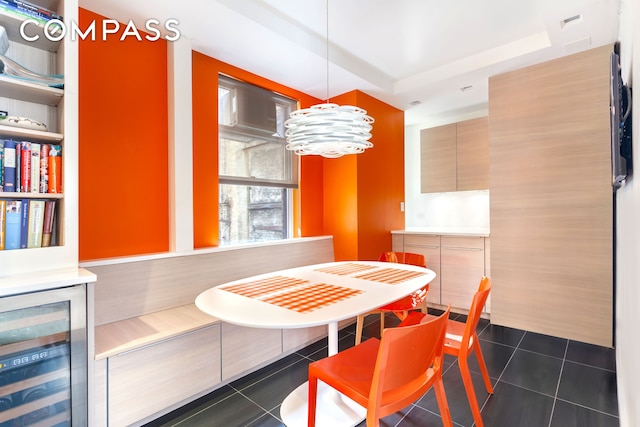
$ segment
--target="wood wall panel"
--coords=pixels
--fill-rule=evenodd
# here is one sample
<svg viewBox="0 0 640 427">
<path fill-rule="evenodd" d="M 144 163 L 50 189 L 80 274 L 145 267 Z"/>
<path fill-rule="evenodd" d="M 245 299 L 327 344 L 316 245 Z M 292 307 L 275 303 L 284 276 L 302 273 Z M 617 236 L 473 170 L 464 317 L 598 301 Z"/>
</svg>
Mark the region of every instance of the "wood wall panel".
<svg viewBox="0 0 640 427">
<path fill-rule="evenodd" d="M 609 63 L 610 45 L 490 78 L 489 100 L 490 160 L 491 271 L 493 284 L 491 315 L 492 323 L 607 346 L 612 346 L 613 303 L 612 298 L 612 195 L 610 183 L 609 92 Z"/>
<path fill-rule="evenodd" d="M 333 248 L 333 239 L 327 238 L 294 239 L 290 241 L 247 247 L 228 248 L 219 251 L 172 255 L 153 259 L 115 261 L 101 265 L 84 264 L 86 268 L 97 275 L 97 282 L 93 285 L 95 290 L 95 326 L 143 315 L 170 308 L 193 303 L 198 294 L 209 288 L 226 282 L 272 271 L 312 264 L 334 261 Z"/>
</svg>

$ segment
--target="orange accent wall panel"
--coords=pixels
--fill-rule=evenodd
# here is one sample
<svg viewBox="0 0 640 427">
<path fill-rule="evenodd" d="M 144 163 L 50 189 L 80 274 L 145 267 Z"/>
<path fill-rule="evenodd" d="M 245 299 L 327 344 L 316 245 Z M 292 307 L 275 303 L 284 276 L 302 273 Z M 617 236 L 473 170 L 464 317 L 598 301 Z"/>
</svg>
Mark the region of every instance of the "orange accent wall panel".
<svg viewBox="0 0 640 427">
<path fill-rule="evenodd" d="M 222 73 L 234 78 L 245 81 L 299 100 L 302 108 L 322 102 L 313 97 L 194 51 L 192 74 L 193 94 L 194 212 L 194 246 L 199 249 L 218 245 L 218 192 L 217 143 L 218 139 L 217 110 L 217 94 L 218 74 Z M 302 236 L 322 235 L 321 221 L 322 199 L 318 197 L 322 192 L 322 173 L 320 159 L 303 159 L 301 164 L 300 191 L 297 198 L 300 202 L 297 227 Z"/>
<path fill-rule="evenodd" d="M 123 41 L 112 34 L 104 42 L 100 33 L 101 25 L 96 25 L 96 40 L 79 40 L 79 257 L 81 261 L 93 259 L 168 251 L 168 161 L 167 88 L 167 46 L 164 40 L 152 42 L 128 37 Z M 93 21 L 100 22 L 106 18 L 87 10 L 79 8 L 80 27 L 84 28 Z"/>
<path fill-rule="evenodd" d="M 325 206 L 324 211 L 324 232 L 334 236 L 334 251 L 336 260 L 358 259 L 363 260 L 376 260 L 381 252 L 391 250 L 391 230 L 404 228 L 404 212 L 399 208 L 404 199 L 404 112 L 359 91 L 353 91 L 331 99 L 341 105 L 353 105 L 363 108 L 375 119 L 371 141 L 375 146 L 361 154 L 345 156 L 339 159 L 324 159 Z"/>
</svg>

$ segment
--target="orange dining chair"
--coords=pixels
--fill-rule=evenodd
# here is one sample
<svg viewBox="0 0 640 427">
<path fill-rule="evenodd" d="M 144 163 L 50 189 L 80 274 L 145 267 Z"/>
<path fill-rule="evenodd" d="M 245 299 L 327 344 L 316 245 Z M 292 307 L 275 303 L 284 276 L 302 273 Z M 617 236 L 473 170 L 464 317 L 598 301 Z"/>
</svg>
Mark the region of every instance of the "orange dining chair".
<svg viewBox="0 0 640 427">
<path fill-rule="evenodd" d="M 419 309 L 424 313 L 427 313 L 426 299 L 429 287 L 427 283 L 424 287 L 401 299 L 372 311 L 358 315 L 356 322 L 356 336 L 355 343 L 357 346 L 361 342 L 365 316 L 371 314 L 380 314 L 380 335 L 384 329 L 384 319 L 385 313 L 391 312 L 395 314 L 401 321 L 405 319 L 410 310 Z M 426 267 L 426 261 L 424 255 L 420 254 L 405 252 L 383 252 L 377 261 L 400 263 Z"/>
<path fill-rule="evenodd" d="M 473 297 L 470 309 L 465 323 L 452 320 L 447 321 L 446 335 L 444 345 L 444 353 L 457 357 L 460 371 L 476 427 L 484 427 L 468 364 L 468 358 L 474 351 L 476 356 L 486 389 L 489 394 L 493 394 L 493 390 L 479 342 L 476 330 L 481 313 L 491 289 L 491 280 L 487 277 L 482 277 L 478 289 Z M 412 312 L 399 326 L 403 327 L 425 321 L 430 321 L 434 316 L 423 314 L 419 312 Z"/>
<path fill-rule="evenodd" d="M 433 386 L 444 426 L 452 427 L 452 421 L 442 380 L 443 346 L 446 325 L 449 309 L 442 315 L 425 322 L 400 328 L 391 328 L 384 330 L 381 339 L 371 338 L 361 344 L 315 362 L 309 364 L 308 419 L 308 427 L 315 427 L 318 379 L 366 408 L 366 427 L 379 426 L 379 419 L 402 409 L 417 400 Z"/>
</svg>

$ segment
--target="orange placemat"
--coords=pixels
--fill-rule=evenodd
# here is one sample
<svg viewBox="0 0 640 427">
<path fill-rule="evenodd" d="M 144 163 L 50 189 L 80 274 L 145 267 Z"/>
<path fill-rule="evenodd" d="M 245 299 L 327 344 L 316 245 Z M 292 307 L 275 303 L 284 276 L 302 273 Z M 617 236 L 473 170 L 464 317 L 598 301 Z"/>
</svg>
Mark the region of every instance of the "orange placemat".
<svg viewBox="0 0 640 427">
<path fill-rule="evenodd" d="M 425 273 L 392 268 L 379 268 L 374 271 L 367 272 L 353 276 L 361 279 L 396 285 L 406 281 L 426 275 Z"/>
<path fill-rule="evenodd" d="M 340 275 L 347 275 L 376 268 L 375 266 L 353 263 L 346 263 L 341 265 L 326 267 L 317 269 L 316 271 L 333 274 Z"/>
<path fill-rule="evenodd" d="M 302 313 L 309 312 L 324 307 L 353 296 L 362 293 L 362 291 L 324 283 L 318 283 L 309 286 L 305 286 L 264 298 L 263 301 Z"/>
<path fill-rule="evenodd" d="M 293 278 L 282 276 L 275 276 L 270 278 L 261 280 L 242 283 L 221 288 L 220 289 L 237 294 L 252 298 L 257 298 L 282 290 L 308 283 L 307 280 Z"/>
</svg>

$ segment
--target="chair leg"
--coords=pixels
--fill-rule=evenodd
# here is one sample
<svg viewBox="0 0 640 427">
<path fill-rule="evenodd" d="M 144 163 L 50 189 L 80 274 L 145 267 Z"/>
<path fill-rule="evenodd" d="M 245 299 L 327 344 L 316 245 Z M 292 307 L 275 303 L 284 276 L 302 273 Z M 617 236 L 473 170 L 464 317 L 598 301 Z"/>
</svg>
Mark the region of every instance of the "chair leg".
<svg viewBox="0 0 640 427">
<path fill-rule="evenodd" d="M 357 345 L 361 343 L 363 328 L 365 314 L 361 314 L 357 316 L 356 325 L 356 330 L 355 345 Z"/>
<path fill-rule="evenodd" d="M 427 314 L 428 314 L 428 311 L 427 302 L 426 298 L 425 298 L 420 305 L 420 309 L 422 313 Z"/>
<path fill-rule="evenodd" d="M 474 334 L 472 346 L 477 358 L 480 370 L 482 374 L 486 390 L 489 394 L 493 394 L 493 388 L 489 376 L 488 372 L 481 349 L 477 335 Z"/>
<path fill-rule="evenodd" d="M 463 382 L 470 406 L 475 423 L 475 427 L 484 427 L 483 421 L 481 415 L 471 376 L 467 360 L 464 358 L 458 358 L 459 367 Z"/>
<path fill-rule="evenodd" d="M 314 376 L 309 375 L 308 382 L 308 427 L 315 427 L 316 415 L 316 407 L 317 391 L 318 379 Z"/>
<path fill-rule="evenodd" d="M 433 387 L 436 395 L 437 401 L 441 416 L 443 427 L 453 427 L 452 420 L 450 410 L 448 404 L 444 387 L 441 375 L 440 378 L 434 382 Z"/>
<path fill-rule="evenodd" d="M 380 337 L 382 337 L 382 335 L 384 328 L 384 324 L 385 314 L 384 312 L 380 312 Z"/>
</svg>

